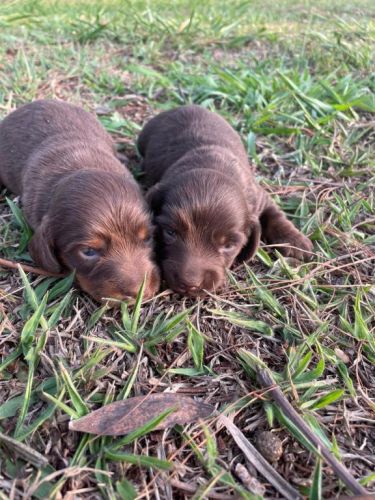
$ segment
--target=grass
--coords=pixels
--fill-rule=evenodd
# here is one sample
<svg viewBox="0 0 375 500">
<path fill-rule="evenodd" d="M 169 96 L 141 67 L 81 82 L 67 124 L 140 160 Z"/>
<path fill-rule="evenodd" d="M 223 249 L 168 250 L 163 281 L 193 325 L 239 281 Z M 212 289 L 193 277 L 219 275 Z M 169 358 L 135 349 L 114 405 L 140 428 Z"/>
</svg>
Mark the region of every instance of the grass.
<svg viewBox="0 0 375 500">
<path fill-rule="evenodd" d="M 143 307 L 110 311 L 73 288 L 71 278 L 60 280 L 0 269 L 0 431 L 28 447 L 26 458 L 12 444 L 0 445 L 0 498 L 70 498 L 73 494 L 85 498 L 224 498 L 253 498 L 235 471 L 238 462 L 254 474 L 230 436 L 213 421 L 154 433 L 152 425 L 121 440 L 69 432 L 68 421 L 114 400 L 170 389 L 214 403 L 219 411 L 235 416 L 234 422 L 252 442 L 260 430 L 271 429 L 283 442 L 283 455 L 274 467 L 289 483 L 311 498 L 333 498 L 345 491 L 342 484 L 257 386 L 253 367 L 263 362 L 309 425 L 370 491 L 375 492 L 375 375 L 375 288 L 374 271 L 375 217 L 374 176 L 375 157 L 374 98 L 375 6 L 370 0 L 253 2 L 211 0 L 206 2 L 87 1 L 14 0 L 0 5 L 0 117 L 35 98 L 54 97 L 69 100 L 97 113 L 104 126 L 112 133 L 138 179 L 142 179 L 133 142 L 144 121 L 161 110 L 192 101 L 220 112 L 240 132 L 262 183 L 299 227 L 313 238 L 316 253 L 313 261 L 298 267 L 262 247 L 254 263 L 232 270 L 226 291 L 199 303 L 164 294 Z M 31 261 L 26 251 L 30 233 L 16 199 L 4 189 L 0 195 L 0 256 L 17 261 Z M 278 497 L 266 479 L 258 476 L 268 496 Z M 39 453 L 48 459 L 48 465 L 41 465 Z"/>
</svg>

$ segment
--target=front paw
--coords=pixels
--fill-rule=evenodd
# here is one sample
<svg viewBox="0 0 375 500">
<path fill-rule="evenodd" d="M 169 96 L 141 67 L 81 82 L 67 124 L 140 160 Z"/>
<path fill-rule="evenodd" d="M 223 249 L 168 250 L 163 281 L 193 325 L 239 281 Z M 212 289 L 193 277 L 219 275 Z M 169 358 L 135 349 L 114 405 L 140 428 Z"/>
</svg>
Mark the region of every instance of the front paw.
<svg viewBox="0 0 375 500">
<path fill-rule="evenodd" d="M 299 231 L 294 229 L 280 236 L 273 243 L 281 246 L 277 246 L 277 248 L 284 256 L 306 261 L 310 259 L 312 255 L 313 247 L 311 240 Z"/>
</svg>

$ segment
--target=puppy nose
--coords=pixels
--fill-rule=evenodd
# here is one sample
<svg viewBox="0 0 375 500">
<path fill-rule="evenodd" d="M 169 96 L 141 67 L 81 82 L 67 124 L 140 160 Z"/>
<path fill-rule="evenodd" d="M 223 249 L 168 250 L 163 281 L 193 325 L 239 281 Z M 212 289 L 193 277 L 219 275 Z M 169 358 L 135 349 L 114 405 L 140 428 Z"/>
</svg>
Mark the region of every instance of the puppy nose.
<svg viewBox="0 0 375 500">
<path fill-rule="evenodd" d="M 214 270 L 207 270 L 204 275 L 204 284 L 203 288 L 207 289 L 208 290 L 212 290 L 216 288 L 216 287 L 220 288 L 221 278 L 218 272 Z"/>
<path fill-rule="evenodd" d="M 180 292 L 190 294 L 195 294 L 200 291 L 201 291 L 202 287 L 196 283 L 185 281 L 180 281 L 179 285 L 178 289 L 179 287 Z"/>
<path fill-rule="evenodd" d="M 188 285 L 189 286 L 184 287 L 186 292 L 189 293 L 194 294 L 202 290 L 200 286 Z"/>
<path fill-rule="evenodd" d="M 123 296 L 123 300 L 133 300 L 137 297 L 142 282 L 134 284 L 121 286 L 120 288 L 120 292 Z M 146 294 L 145 292 L 144 297 L 144 299 Z"/>
<path fill-rule="evenodd" d="M 138 288 L 133 288 L 131 289 L 127 288 L 123 288 L 122 290 L 123 296 L 123 300 L 135 300 L 139 292 L 140 284 Z M 146 287 L 143 294 L 143 300 L 147 300 L 151 298 L 153 294 L 151 290 L 149 290 L 147 286 Z"/>
<path fill-rule="evenodd" d="M 212 291 L 220 288 L 221 284 L 220 278 L 217 272 L 210 270 L 204 272 L 203 276 L 201 281 L 197 280 L 180 279 L 179 286 L 180 292 L 185 294 L 194 295 L 200 294 L 204 290 Z"/>
<path fill-rule="evenodd" d="M 124 280 L 120 285 L 120 291 L 126 298 L 135 299 L 139 292 L 143 282 L 146 276 L 143 296 L 143 300 L 147 300 L 151 298 L 157 291 L 159 287 L 160 283 L 160 279 L 159 272 L 155 266 L 149 270 L 135 274 L 131 277 L 127 276 Z"/>
</svg>

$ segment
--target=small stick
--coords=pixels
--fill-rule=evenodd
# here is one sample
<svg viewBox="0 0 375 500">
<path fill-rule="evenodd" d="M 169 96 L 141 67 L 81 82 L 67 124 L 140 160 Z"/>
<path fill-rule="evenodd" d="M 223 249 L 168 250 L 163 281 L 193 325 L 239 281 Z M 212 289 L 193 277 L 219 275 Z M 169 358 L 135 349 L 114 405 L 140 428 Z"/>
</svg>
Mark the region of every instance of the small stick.
<svg viewBox="0 0 375 500">
<path fill-rule="evenodd" d="M 365 495 L 347 496 L 340 496 L 336 499 L 339 500 L 370 500 L 375 498 L 375 494 L 369 494 Z"/>
<path fill-rule="evenodd" d="M 311 430 L 284 395 L 273 379 L 268 370 L 264 369 L 259 369 L 257 373 L 257 378 L 260 384 L 263 388 L 268 389 L 267 394 L 269 394 L 287 417 L 291 420 L 316 448 L 320 449 L 321 454 L 337 475 L 354 494 L 359 495 L 364 495 L 368 494 L 367 490 L 357 482 L 346 467 L 338 461 L 317 435 Z"/>
<path fill-rule="evenodd" d="M 0 259 L 0 267 L 17 270 L 19 265 L 25 272 L 29 272 L 45 276 L 58 277 L 63 277 L 67 275 L 68 274 L 62 273 L 53 273 L 45 270 L 41 268 L 35 267 L 25 264 L 5 259 L 1 258 Z"/>
<path fill-rule="evenodd" d="M 289 500 L 299 499 L 301 496 L 298 491 L 289 484 L 268 462 L 248 440 L 236 425 L 232 423 L 230 419 L 224 415 L 220 415 L 219 422 L 226 427 L 227 430 L 232 436 L 237 445 L 245 455 L 247 459 L 267 480 L 270 483 L 283 495 L 283 497 Z"/>
<path fill-rule="evenodd" d="M 4 443 L 18 455 L 26 461 L 31 463 L 37 467 L 41 467 L 46 465 L 49 463 L 46 457 L 30 447 L 10 437 L 0 433 L 0 442 Z"/>
<path fill-rule="evenodd" d="M 172 478 L 167 480 L 172 484 L 170 485 L 178 489 L 184 491 L 190 494 L 194 494 L 198 492 L 199 491 L 199 487 L 200 486 L 189 483 L 185 483 L 177 479 Z M 228 500 L 233 497 L 223 494 L 212 492 L 208 492 L 205 497 L 220 500 Z"/>
</svg>

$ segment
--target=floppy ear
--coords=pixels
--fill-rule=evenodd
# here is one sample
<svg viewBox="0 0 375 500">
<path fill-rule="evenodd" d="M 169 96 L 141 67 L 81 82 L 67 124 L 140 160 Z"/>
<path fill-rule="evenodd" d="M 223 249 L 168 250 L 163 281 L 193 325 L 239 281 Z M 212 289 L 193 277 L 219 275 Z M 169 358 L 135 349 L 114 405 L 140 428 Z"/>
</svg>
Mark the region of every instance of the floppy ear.
<svg viewBox="0 0 375 500">
<path fill-rule="evenodd" d="M 164 202 L 164 190 L 161 184 L 162 183 L 157 183 L 147 191 L 145 198 L 149 205 L 154 215 L 159 215 L 161 211 L 162 206 Z"/>
<path fill-rule="evenodd" d="M 261 226 L 259 220 L 256 218 L 252 218 L 250 224 L 250 230 L 248 239 L 246 245 L 242 249 L 237 258 L 238 262 L 246 261 L 251 260 L 254 256 L 256 252 L 260 242 L 261 232 Z"/>
<path fill-rule="evenodd" d="M 57 273 L 61 271 L 61 267 L 53 252 L 53 243 L 51 233 L 50 235 L 49 222 L 47 216 L 44 216 L 39 226 L 36 230 L 29 244 L 29 253 L 36 264 L 46 270 L 53 273 Z"/>
</svg>

